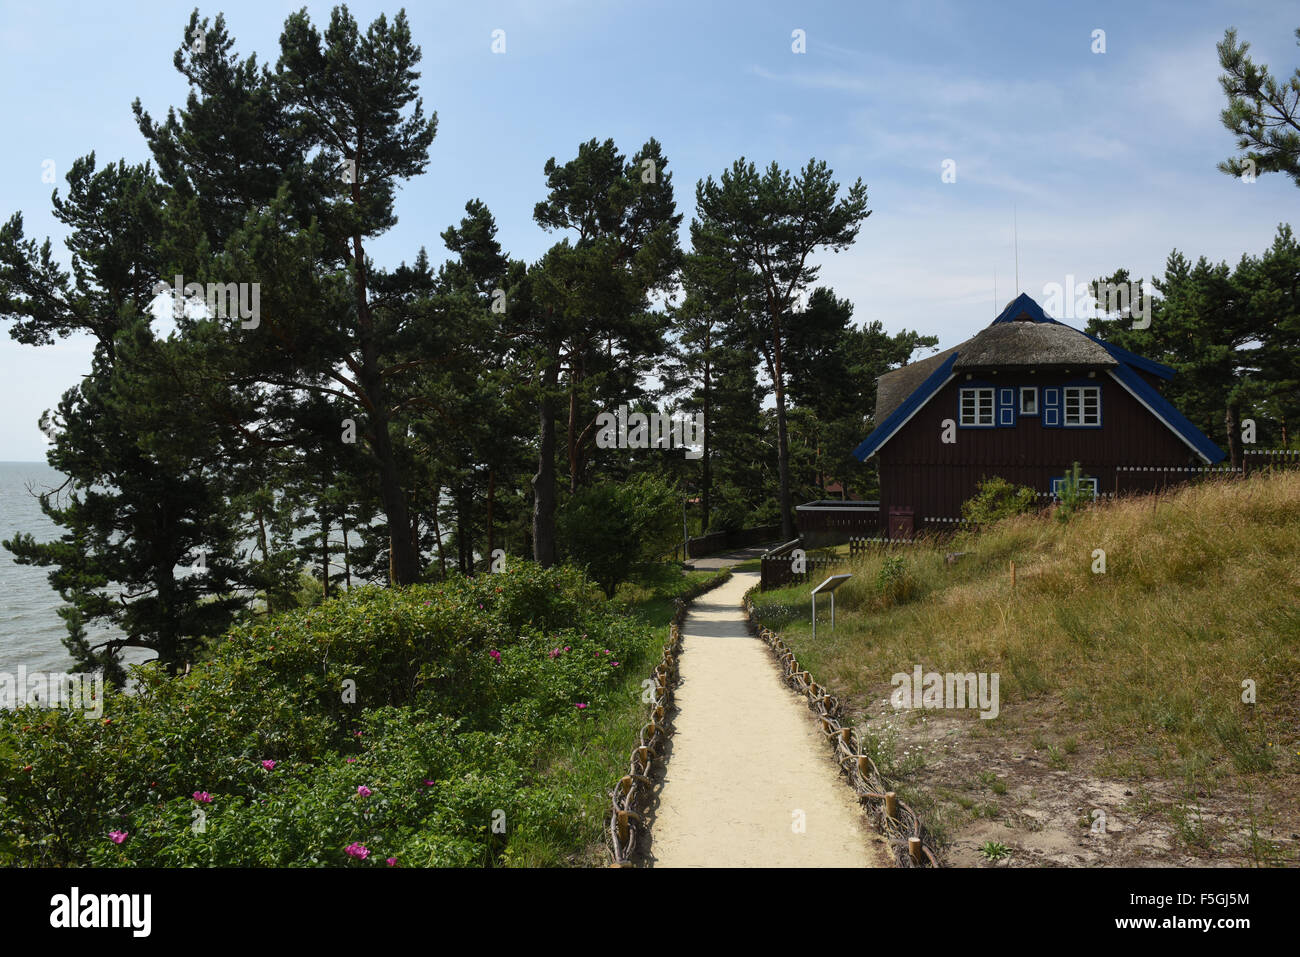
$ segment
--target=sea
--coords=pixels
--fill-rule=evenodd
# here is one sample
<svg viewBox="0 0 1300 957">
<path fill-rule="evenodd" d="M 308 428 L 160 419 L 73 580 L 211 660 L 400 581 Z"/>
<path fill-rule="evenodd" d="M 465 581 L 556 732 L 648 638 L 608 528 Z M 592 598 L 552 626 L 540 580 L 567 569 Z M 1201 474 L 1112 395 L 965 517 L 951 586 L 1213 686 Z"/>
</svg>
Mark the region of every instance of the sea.
<svg viewBox="0 0 1300 957">
<path fill-rule="evenodd" d="M 71 672 L 78 669 L 61 641 L 68 633 L 57 609 L 64 603 L 47 579 L 51 568 L 16 564 L 13 554 L 0 545 L 0 673 L 16 674 L 19 666 L 25 666 L 28 672 Z M 63 482 L 63 475 L 44 463 L 28 462 L 0 462 L 0 541 L 8 540 L 17 532 L 30 532 L 38 542 L 58 539 L 62 530 L 42 513 L 37 496 L 43 491 L 55 489 Z M 126 649 L 122 656 L 125 663 L 141 663 L 154 657 L 153 652 L 142 649 Z M 95 642 L 121 634 L 106 626 L 88 629 Z"/>
</svg>

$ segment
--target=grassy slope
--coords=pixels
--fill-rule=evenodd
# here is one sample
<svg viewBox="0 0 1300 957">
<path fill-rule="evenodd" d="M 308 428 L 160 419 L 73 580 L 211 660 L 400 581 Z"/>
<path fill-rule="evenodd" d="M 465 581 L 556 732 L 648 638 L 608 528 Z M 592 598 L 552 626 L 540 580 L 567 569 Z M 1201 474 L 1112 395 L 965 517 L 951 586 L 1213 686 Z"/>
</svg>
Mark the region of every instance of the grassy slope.
<svg viewBox="0 0 1300 957">
<path fill-rule="evenodd" d="M 625 606 L 629 615 L 642 621 L 652 636 L 642 656 L 625 662 L 624 707 L 612 712 L 607 710 L 599 723 L 580 722 L 571 737 L 543 759 L 544 777 L 581 798 L 582 830 L 587 835 L 587 845 L 578 851 L 559 842 L 524 846 L 518 842 L 511 845 L 511 861 L 514 866 L 602 866 L 608 863 L 603 828 L 604 817 L 609 808 L 608 791 L 626 771 L 630 753 L 636 744 L 638 731 L 646 721 L 648 706 L 642 702 L 642 685 L 662 656 L 677 597 L 688 598 L 725 580 L 731 573 L 699 571 L 682 574 L 676 565 L 642 567 L 634 582 L 623 584 L 613 600 Z"/>
<path fill-rule="evenodd" d="M 1185 854 L 1247 859 L 1297 859 L 1290 837 L 1300 819 L 1295 793 L 1300 761 L 1296 700 L 1300 677 L 1300 474 L 1207 484 L 1168 495 L 1098 505 L 1064 525 L 1046 517 L 1022 517 L 942 547 L 896 549 L 906 562 L 906 579 L 889 595 L 876 581 L 884 557 L 877 554 L 848 568 L 857 576 L 837 593 L 837 631 L 822 626 L 815 646 L 809 636 L 807 585 L 766 593 L 757 601 L 762 616 L 786 635 L 806 668 L 847 698 L 861 717 L 890 693 L 890 676 L 921 664 L 926 671 L 1001 673 L 1001 716 L 986 722 L 967 712 L 961 749 L 1042 751 L 1050 768 L 1129 784 L 1131 811 L 1170 821 Z M 968 815 L 997 817 L 997 806 L 978 802 L 1006 792 L 1005 783 L 985 773 L 983 783 L 942 797 L 918 792 L 952 834 L 962 831 Z M 1241 812 L 1209 826 L 1198 810 L 1209 797 L 1231 793 Z M 1246 805 L 1271 814 L 1282 844 L 1259 839 Z M 896 767 L 923 793 L 927 779 L 914 754 Z M 1256 682 L 1258 703 L 1242 703 L 1242 681 Z M 1093 573 L 1094 549 L 1105 550 L 1106 573 Z M 953 565 L 944 563 L 947 551 L 970 552 Z M 1012 592 L 1008 562 L 1016 562 L 1018 585 Z"/>
</svg>

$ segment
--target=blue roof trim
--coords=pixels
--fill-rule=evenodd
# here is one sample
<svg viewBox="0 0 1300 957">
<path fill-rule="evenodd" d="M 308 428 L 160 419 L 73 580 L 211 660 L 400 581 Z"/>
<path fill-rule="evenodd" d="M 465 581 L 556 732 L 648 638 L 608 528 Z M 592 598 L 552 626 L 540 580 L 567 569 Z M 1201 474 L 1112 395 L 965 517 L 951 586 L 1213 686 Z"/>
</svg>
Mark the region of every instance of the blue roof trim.
<svg viewBox="0 0 1300 957">
<path fill-rule="evenodd" d="M 1129 351 L 1085 332 L 1080 332 L 1107 350 L 1120 362 L 1141 369 L 1166 380 L 1172 379 L 1177 371 L 1173 368 Z"/>
<path fill-rule="evenodd" d="M 1056 322 L 1052 317 L 1047 316 L 1040 305 L 1026 293 L 1021 293 L 1003 310 L 993 322 L 993 324 L 1015 321 L 1017 317 L 1023 313 L 1027 313 L 1036 322 Z"/>
<path fill-rule="evenodd" d="M 1108 371 L 1210 465 L 1226 459 L 1225 453 L 1188 420 L 1167 400 L 1136 373 L 1137 369 L 1167 380 L 1173 378 L 1176 372 L 1173 368 L 1138 355 L 1080 330 L 1076 330 L 1105 349 L 1120 364 Z M 852 453 L 859 461 L 865 461 L 882 447 L 951 377 L 952 369 L 960 354 L 954 352 L 919 385 Z M 1020 315 L 1027 314 L 1034 322 L 1051 323 L 1074 328 L 1047 315 L 1039 304 L 1027 294 L 1021 292 L 994 320 L 994 324 L 1016 321 Z"/>
<path fill-rule="evenodd" d="M 1226 458 L 1225 453 L 1188 420 L 1170 403 L 1131 369 L 1122 364 L 1108 371 L 1117 379 L 1151 408 L 1158 416 L 1209 464 L 1214 464 Z"/>
<path fill-rule="evenodd" d="M 952 368 L 960 353 L 954 352 L 917 387 L 900 406 L 891 413 L 852 453 L 858 460 L 864 462 L 873 454 L 922 406 L 947 382 L 952 373 Z"/>
</svg>

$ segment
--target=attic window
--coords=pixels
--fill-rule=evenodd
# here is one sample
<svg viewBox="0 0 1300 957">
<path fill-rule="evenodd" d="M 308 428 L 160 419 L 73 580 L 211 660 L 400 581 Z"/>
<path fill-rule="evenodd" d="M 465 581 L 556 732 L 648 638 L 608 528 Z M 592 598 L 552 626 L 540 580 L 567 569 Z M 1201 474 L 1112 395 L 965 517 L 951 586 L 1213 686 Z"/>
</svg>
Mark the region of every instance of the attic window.
<svg viewBox="0 0 1300 957">
<path fill-rule="evenodd" d="M 994 388 L 962 388 L 960 392 L 960 425 L 967 427 L 994 427 Z"/>
</svg>

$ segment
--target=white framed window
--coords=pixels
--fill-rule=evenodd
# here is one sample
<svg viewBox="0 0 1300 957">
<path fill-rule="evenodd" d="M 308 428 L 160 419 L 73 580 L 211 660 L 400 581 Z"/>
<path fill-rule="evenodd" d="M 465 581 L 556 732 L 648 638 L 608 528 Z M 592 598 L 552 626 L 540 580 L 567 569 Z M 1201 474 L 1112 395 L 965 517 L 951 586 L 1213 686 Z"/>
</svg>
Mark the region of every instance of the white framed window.
<svg viewBox="0 0 1300 957">
<path fill-rule="evenodd" d="M 1095 427 L 1101 425 L 1100 398 L 1100 388 L 1096 386 L 1072 387 L 1067 386 L 1063 390 L 1063 424 L 1068 427 Z"/>
<path fill-rule="evenodd" d="M 1098 479 L 1094 477 L 1084 477 L 1079 480 L 1079 490 L 1086 493 L 1090 492 L 1092 499 L 1096 498 L 1099 490 L 1098 483 Z M 1054 478 L 1052 481 L 1052 492 L 1053 496 L 1059 496 L 1061 487 L 1068 481 L 1064 478 Z"/>
<path fill-rule="evenodd" d="M 1019 393 L 1020 397 L 1019 408 L 1020 415 L 1038 415 L 1038 391 L 1037 387 L 1021 387 Z"/>
<path fill-rule="evenodd" d="M 959 393 L 960 409 L 960 425 L 970 427 L 994 427 L 994 388 L 962 388 Z"/>
</svg>

